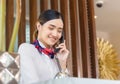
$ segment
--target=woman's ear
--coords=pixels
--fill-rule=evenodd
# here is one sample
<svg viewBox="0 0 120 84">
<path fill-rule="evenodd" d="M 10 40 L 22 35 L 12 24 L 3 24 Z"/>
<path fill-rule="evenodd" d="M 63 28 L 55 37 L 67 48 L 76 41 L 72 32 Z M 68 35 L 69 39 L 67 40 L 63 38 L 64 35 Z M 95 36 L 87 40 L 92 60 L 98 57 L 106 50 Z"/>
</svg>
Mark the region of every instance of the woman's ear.
<svg viewBox="0 0 120 84">
<path fill-rule="evenodd" d="M 39 29 L 41 26 L 41 25 L 37 20 L 36 25 L 38 31 Z"/>
</svg>

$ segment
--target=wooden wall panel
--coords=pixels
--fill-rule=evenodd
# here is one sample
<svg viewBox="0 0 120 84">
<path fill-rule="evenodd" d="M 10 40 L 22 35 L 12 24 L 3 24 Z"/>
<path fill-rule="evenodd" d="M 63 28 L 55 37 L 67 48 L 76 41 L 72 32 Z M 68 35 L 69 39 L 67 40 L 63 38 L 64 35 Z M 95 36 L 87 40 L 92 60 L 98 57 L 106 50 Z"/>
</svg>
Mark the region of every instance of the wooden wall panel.
<svg viewBox="0 0 120 84">
<path fill-rule="evenodd" d="M 82 63 L 82 69 L 83 73 L 82 71 L 83 77 L 90 77 L 91 75 L 90 71 L 91 73 L 90 69 L 90 61 L 89 54 L 90 56 L 89 47 L 89 38 L 88 25 L 87 10 L 86 0 L 78 0 L 79 8 L 79 14 L 80 24 L 79 22 L 80 26 L 80 32 L 81 38 L 80 36 L 81 40 L 81 49 Z"/>
<path fill-rule="evenodd" d="M 47 9 L 48 9 L 48 0 L 40 0 L 40 10 L 41 12 Z"/>
<path fill-rule="evenodd" d="M 97 57 L 98 59 L 97 55 L 96 46 L 96 31 L 95 24 L 94 13 L 95 15 L 94 10 L 94 4 L 93 0 L 87 0 L 87 4 L 88 14 L 89 23 L 88 21 L 89 31 L 89 39 L 90 39 L 89 43 L 90 47 L 90 51 L 91 65 L 91 74 L 92 78 L 94 78 L 98 77 L 98 70 L 99 72 L 98 67 L 98 62 Z"/>
<path fill-rule="evenodd" d="M 81 67 L 80 69 L 81 65 L 80 61 L 81 63 L 80 59 L 81 61 L 81 59 L 80 55 L 81 57 L 81 53 L 79 52 L 81 52 L 80 43 L 80 31 L 79 27 L 78 23 L 79 25 L 78 20 L 79 22 L 78 17 L 78 9 L 77 11 L 78 7 L 77 9 L 78 4 L 77 6 L 77 0 L 70 0 L 69 5 L 70 3 L 70 22 L 71 32 L 71 36 L 72 46 L 71 44 L 72 48 L 72 54 L 73 68 L 73 76 L 78 77 L 80 77 L 80 71 Z"/>
<path fill-rule="evenodd" d="M 68 65 L 67 65 L 69 70 L 72 76 L 73 73 L 72 64 L 72 56 L 71 43 L 71 34 L 70 30 L 71 32 L 70 28 L 70 24 L 69 21 L 70 23 L 69 9 L 69 1 L 65 0 L 60 0 L 60 10 L 63 16 L 64 20 L 64 32 L 66 33 L 64 33 L 67 47 L 69 49 L 70 53 L 70 55 L 68 61 Z"/>
<path fill-rule="evenodd" d="M 21 16 L 20 27 L 19 25 L 20 29 L 19 27 L 18 38 L 18 45 L 19 45 L 24 42 L 25 42 L 26 34 L 25 35 L 26 25 L 26 18 L 25 20 L 26 16 L 26 7 L 25 9 L 26 4 L 25 1 L 27 0 L 21 0 L 21 6 L 22 4 L 21 9 Z"/>
<path fill-rule="evenodd" d="M 7 51 L 10 43 L 10 41 L 12 34 L 14 23 L 14 0 L 6 0 L 6 49 Z"/>
<path fill-rule="evenodd" d="M 29 0 L 29 4 L 30 18 L 30 42 L 33 42 L 33 33 L 36 27 L 35 25 L 37 20 L 37 0 Z"/>
<path fill-rule="evenodd" d="M 58 0 L 51 0 L 51 9 L 58 10 Z M 61 1 L 62 0 L 60 0 L 60 1 Z"/>
</svg>

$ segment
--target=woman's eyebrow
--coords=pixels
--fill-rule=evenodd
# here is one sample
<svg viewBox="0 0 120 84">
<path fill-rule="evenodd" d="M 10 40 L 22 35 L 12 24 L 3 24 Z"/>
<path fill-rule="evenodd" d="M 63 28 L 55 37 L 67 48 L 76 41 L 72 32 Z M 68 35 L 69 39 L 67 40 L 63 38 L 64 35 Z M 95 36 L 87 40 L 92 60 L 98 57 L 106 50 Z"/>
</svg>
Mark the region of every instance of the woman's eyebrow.
<svg viewBox="0 0 120 84">
<path fill-rule="evenodd" d="M 55 27 L 57 27 L 55 25 L 51 24 L 50 25 L 50 26 Z"/>
<path fill-rule="evenodd" d="M 58 26 L 56 26 L 52 24 L 49 25 L 56 28 Z M 62 29 L 64 28 L 60 27 L 58 28 Z"/>
</svg>

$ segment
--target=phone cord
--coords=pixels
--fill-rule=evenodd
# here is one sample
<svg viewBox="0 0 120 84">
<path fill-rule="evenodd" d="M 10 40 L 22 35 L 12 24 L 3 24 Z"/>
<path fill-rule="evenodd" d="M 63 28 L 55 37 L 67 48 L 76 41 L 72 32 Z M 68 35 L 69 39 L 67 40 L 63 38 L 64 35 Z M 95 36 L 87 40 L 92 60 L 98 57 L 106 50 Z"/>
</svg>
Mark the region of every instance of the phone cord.
<svg viewBox="0 0 120 84">
<path fill-rule="evenodd" d="M 62 70 L 60 63 L 57 57 L 56 59 L 59 71 L 61 72 Z"/>
</svg>

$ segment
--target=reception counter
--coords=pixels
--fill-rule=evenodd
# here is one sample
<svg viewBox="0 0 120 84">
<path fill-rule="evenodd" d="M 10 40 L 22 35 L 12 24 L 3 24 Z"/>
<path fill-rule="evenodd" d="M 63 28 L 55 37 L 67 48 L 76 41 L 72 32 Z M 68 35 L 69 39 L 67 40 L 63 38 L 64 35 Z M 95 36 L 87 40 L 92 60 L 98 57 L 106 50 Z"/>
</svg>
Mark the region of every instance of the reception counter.
<svg viewBox="0 0 120 84">
<path fill-rule="evenodd" d="M 70 77 L 66 77 L 68 78 L 54 79 L 42 82 L 36 83 L 37 84 L 120 84 L 120 82 L 118 79 L 117 81 L 109 80 L 96 79 L 88 78 L 80 78 Z"/>
</svg>

